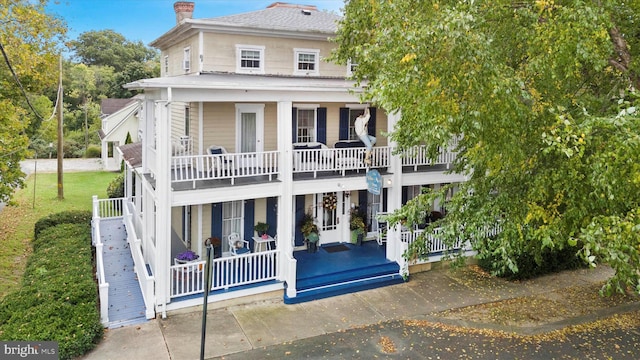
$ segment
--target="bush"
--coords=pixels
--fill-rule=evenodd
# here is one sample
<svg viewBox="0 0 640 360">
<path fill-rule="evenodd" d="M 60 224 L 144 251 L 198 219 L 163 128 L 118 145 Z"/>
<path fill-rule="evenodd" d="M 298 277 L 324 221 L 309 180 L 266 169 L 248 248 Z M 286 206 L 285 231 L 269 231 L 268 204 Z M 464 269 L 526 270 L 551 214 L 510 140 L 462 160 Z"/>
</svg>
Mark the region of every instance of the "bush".
<svg viewBox="0 0 640 360">
<path fill-rule="evenodd" d="M 41 227 L 39 234 L 39 245 L 29 258 L 20 290 L 9 294 L 0 303 L 0 340 L 43 341 L 58 341 L 60 359 L 68 359 L 77 357 L 91 350 L 100 339 L 103 333 L 97 301 L 98 296 L 93 274 L 90 221 L 82 223 Z M 68 215 L 59 215 L 58 219 L 68 219 Z M 54 223 L 45 220 L 41 223 Z"/>
<path fill-rule="evenodd" d="M 120 198 L 124 197 L 124 173 L 121 173 L 113 179 L 110 183 L 107 188 L 107 194 L 108 198 Z"/>
<path fill-rule="evenodd" d="M 522 253 L 514 259 L 519 271 L 516 273 L 509 271 L 498 276 L 512 280 L 522 280 L 536 277 L 551 273 L 572 269 L 583 268 L 588 266 L 578 254 L 576 248 L 572 247 L 568 247 L 561 250 L 554 250 L 546 249 L 542 255 L 542 260 L 538 264 L 533 255 Z M 494 265 L 497 261 L 493 256 L 486 258 L 478 259 L 478 265 L 485 270 L 492 273 L 494 272 Z"/>
<path fill-rule="evenodd" d="M 55 213 L 40 219 L 34 224 L 34 246 L 38 241 L 40 233 L 47 228 L 54 227 L 61 224 L 84 224 L 90 226 L 92 218 L 92 214 L 90 211 L 82 210 L 71 210 L 58 213 Z"/>
<path fill-rule="evenodd" d="M 100 158 L 101 156 L 101 148 L 98 146 L 94 145 L 90 145 L 87 149 L 85 153 L 85 157 L 88 158 Z"/>
</svg>

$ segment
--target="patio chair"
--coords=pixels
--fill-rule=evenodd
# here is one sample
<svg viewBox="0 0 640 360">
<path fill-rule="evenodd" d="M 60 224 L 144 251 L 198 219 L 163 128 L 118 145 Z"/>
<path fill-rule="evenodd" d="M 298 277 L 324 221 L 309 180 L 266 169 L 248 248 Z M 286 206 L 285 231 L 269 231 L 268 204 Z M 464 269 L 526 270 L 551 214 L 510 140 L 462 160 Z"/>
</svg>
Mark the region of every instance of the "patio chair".
<svg viewBox="0 0 640 360">
<path fill-rule="evenodd" d="M 249 243 L 248 241 L 241 239 L 239 233 L 231 233 L 228 237 L 228 242 L 231 254 L 234 255 L 239 255 L 244 254 L 250 252 Z"/>
<path fill-rule="evenodd" d="M 212 173 L 218 175 L 230 173 L 232 168 L 233 163 L 231 159 L 225 156 L 213 158 L 212 163 L 210 168 Z M 216 145 L 212 145 L 207 148 L 207 155 L 224 155 L 228 154 L 227 150 L 224 147 Z"/>
</svg>

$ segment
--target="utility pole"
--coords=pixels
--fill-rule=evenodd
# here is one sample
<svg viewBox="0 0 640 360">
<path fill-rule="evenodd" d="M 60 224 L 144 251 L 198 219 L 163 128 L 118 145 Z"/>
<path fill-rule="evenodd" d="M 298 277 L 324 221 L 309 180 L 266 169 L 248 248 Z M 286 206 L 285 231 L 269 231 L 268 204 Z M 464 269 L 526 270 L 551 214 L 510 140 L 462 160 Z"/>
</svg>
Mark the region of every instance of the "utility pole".
<svg viewBox="0 0 640 360">
<path fill-rule="evenodd" d="M 63 181 L 63 97 L 62 74 L 62 55 L 60 55 L 59 64 L 59 76 L 58 99 L 58 129 L 57 136 L 58 134 L 57 145 L 57 176 L 58 200 L 64 200 Z"/>
</svg>

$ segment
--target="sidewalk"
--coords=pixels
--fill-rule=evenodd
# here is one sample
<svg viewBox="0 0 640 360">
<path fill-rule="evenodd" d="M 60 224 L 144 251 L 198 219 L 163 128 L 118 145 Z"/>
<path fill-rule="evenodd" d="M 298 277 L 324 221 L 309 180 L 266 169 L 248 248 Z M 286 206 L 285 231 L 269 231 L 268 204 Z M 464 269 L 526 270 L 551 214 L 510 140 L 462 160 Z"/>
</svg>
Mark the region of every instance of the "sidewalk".
<svg viewBox="0 0 640 360">
<path fill-rule="evenodd" d="M 613 273 L 608 267 L 568 271 L 518 283 L 482 276 L 469 271 L 434 270 L 413 275 L 407 283 L 293 305 L 284 305 L 281 297 L 263 301 L 208 311 L 205 358 L 211 358 L 240 353 L 265 347 L 328 334 L 386 321 L 405 319 L 414 319 L 438 321 L 436 312 L 526 296 L 532 296 L 558 301 L 558 293 L 565 289 L 597 284 L 607 279 Z M 165 319 L 156 319 L 143 324 L 106 331 L 104 338 L 98 346 L 83 358 L 89 360 L 118 359 L 124 358 L 189 360 L 199 359 L 202 317 L 202 309 L 170 315 Z M 592 314 L 547 324 L 539 330 L 548 331 L 610 315 L 618 311 L 628 311 L 640 308 L 640 303 L 636 303 L 603 309 Z M 510 327 L 502 330 L 527 334 L 535 333 L 536 329 L 521 329 Z M 458 325 L 473 326 L 462 322 Z M 493 330 L 501 327 L 494 325 Z"/>
</svg>

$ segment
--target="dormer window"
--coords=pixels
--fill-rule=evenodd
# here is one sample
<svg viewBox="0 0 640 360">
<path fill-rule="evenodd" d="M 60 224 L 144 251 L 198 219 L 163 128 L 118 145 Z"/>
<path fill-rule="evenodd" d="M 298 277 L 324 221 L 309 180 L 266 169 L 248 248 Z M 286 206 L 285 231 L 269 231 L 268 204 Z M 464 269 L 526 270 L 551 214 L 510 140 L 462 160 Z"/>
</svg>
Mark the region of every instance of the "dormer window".
<svg viewBox="0 0 640 360">
<path fill-rule="evenodd" d="M 349 58 L 347 65 L 347 76 L 352 76 L 357 66 L 357 63 L 354 62 L 350 59 Z"/>
<path fill-rule="evenodd" d="M 319 50 L 315 49 L 294 49 L 294 75 L 319 75 Z"/>
<path fill-rule="evenodd" d="M 236 53 L 237 61 L 236 72 L 241 73 L 251 73 L 264 74 L 264 46 L 238 45 L 236 47 Z"/>
</svg>

